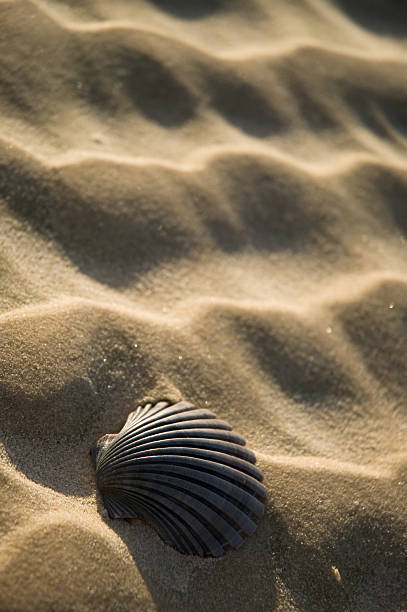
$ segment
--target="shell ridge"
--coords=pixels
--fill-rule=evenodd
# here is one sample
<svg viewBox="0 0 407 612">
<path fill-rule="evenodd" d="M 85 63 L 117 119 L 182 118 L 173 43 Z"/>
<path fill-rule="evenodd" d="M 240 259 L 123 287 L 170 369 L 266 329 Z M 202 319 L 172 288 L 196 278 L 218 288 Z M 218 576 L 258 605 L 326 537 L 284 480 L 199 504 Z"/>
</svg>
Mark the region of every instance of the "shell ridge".
<svg viewBox="0 0 407 612">
<path fill-rule="evenodd" d="M 151 428 L 151 423 L 157 422 L 155 419 L 149 423 L 141 428 L 138 428 L 137 424 L 132 426 L 124 432 L 122 431 L 118 433 L 115 442 L 115 449 L 118 449 L 122 447 L 123 443 L 131 442 L 132 436 L 137 430 L 138 435 Z M 170 424 L 174 422 L 183 421 L 183 420 L 190 421 L 194 420 L 196 414 L 191 415 L 192 410 L 191 412 L 182 413 L 178 413 L 165 418 L 163 418 L 163 422 Z M 204 415 L 208 418 L 216 419 L 217 418 L 208 411 L 196 411 Z M 213 415 L 209 418 L 209 414 Z M 193 412 L 195 413 L 195 409 Z"/>
<path fill-rule="evenodd" d="M 147 435 L 141 434 L 135 435 L 131 442 L 136 442 L 139 440 L 145 440 L 146 442 L 156 440 L 163 440 L 172 436 L 190 437 L 190 436 L 206 438 L 205 437 L 217 438 L 238 444 L 241 446 L 245 446 L 245 440 L 233 431 L 219 427 L 211 427 L 209 426 L 203 427 L 197 422 L 195 427 L 191 424 L 196 422 L 194 421 L 190 421 L 190 427 L 184 427 L 188 425 L 188 421 L 185 423 L 177 423 L 177 426 L 158 427 L 153 430 L 150 430 Z"/>
<path fill-rule="evenodd" d="M 224 540 L 231 543 L 235 546 L 238 541 L 242 542 L 242 537 L 237 528 L 223 516 L 221 512 L 206 501 L 205 502 L 190 495 L 186 496 L 182 490 L 164 485 L 153 485 L 149 484 L 145 486 L 144 483 L 139 485 L 139 488 L 147 490 L 149 495 L 153 490 L 155 495 L 164 493 L 171 498 L 178 507 L 193 514 L 197 520 L 204 524 L 217 540 L 221 542 Z"/>
<path fill-rule="evenodd" d="M 154 420 L 155 420 L 185 412 L 189 412 L 197 409 L 192 404 L 184 403 L 180 402 L 176 404 L 170 405 L 166 402 L 160 402 L 137 418 L 137 426 L 143 426 Z"/>
<path fill-rule="evenodd" d="M 191 496 L 185 496 L 183 491 L 163 485 L 159 486 L 148 484 L 139 484 L 136 494 L 140 494 L 143 490 L 147 491 L 148 495 L 152 494 L 156 499 L 158 495 L 167 502 L 169 498 L 178 508 L 178 516 L 182 516 L 182 511 L 192 513 L 196 519 L 205 525 L 206 529 L 208 529 L 217 540 L 224 538 L 225 542 L 229 543 L 235 547 L 243 542 L 242 533 L 250 535 L 253 530 L 249 523 L 255 528 L 255 524 L 248 520 L 244 527 L 238 526 L 231 521 L 229 516 L 225 515 L 206 501 L 204 504 L 201 500 Z M 134 493 L 130 489 L 129 494 Z"/>
<path fill-rule="evenodd" d="M 145 424 L 145 422 L 154 421 L 158 418 L 156 414 L 162 412 L 166 409 L 173 411 L 173 415 L 180 411 L 173 406 L 169 406 L 167 402 L 159 402 L 152 407 L 152 404 L 147 404 L 144 406 L 140 406 L 130 414 L 125 424 L 117 435 L 118 439 L 121 440 L 127 439 L 131 433 Z M 134 415 L 131 419 L 131 415 Z"/>
<path fill-rule="evenodd" d="M 154 511 L 151 503 L 148 507 L 148 512 L 154 512 L 153 516 L 154 516 L 163 522 L 167 527 L 168 531 L 171 535 L 171 539 L 170 542 L 172 546 L 179 547 L 179 541 L 183 542 L 183 551 L 187 554 L 195 554 L 197 552 L 202 554 L 203 550 L 198 543 L 193 537 L 191 533 L 184 528 L 182 528 L 182 523 L 180 523 L 174 515 L 168 516 L 164 508 Z"/>
<path fill-rule="evenodd" d="M 157 498 L 166 507 L 172 510 L 179 518 L 187 522 L 189 529 L 193 530 L 197 537 L 205 536 L 206 540 L 211 547 L 211 552 L 218 550 L 222 547 L 221 543 L 207 527 L 204 522 L 189 509 L 185 507 L 182 516 L 178 513 L 183 506 L 169 498 L 159 495 L 153 490 L 147 490 L 148 496 L 157 501 Z M 218 556 L 221 552 L 216 555 L 213 556 Z"/>
<path fill-rule="evenodd" d="M 136 518 L 137 515 L 133 509 L 129 510 L 122 502 L 123 493 L 119 499 L 117 495 L 113 500 L 110 494 L 103 497 L 104 504 L 108 512 L 110 518 L 127 517 L 132 517 Z"/>
<path fill-rule="evenodd" d="M 233 468 L 229 467 L 227 469 L 221 464 L 214 462 L 209 462 L 199 458 L 191 457 L 187 467 L 194 469 L 198 472 L 205 472 L 217 475 L 226 480 L 231 480 L 238 483 L 242 487 L 246 487 L 251 494 L 258 495 L 260 499 L 265 498 L 265 490 L 263 485 L 256 479 Z M 131 465 L 128 469 L 136 474 L 143 471 L 146 466 L 156 465 L 160 467 L 164 464 L 168 464 L 171 466 L 185 467 L 185 463 L 181 456 L 181 461 L 177 461 L 177 457 L 171 456 L 147 457 L 138 459 L 137 465 Z M 108 477 L 108 473 L 99 475 L 98 480 L 99 489 L 103 482 L 103 476 Z M 118 478 L 113 471 L 112 478 Z"/>
<path fill-rule="evenodd" d="M 122 431 L 123 431 L 129 428 L 133 422 L 137 420 L 139 417 L 140 412 L 141 408 L 139 405 L 134 411 L 130 412 L 124 425 L 121 430 Z"/>
<path fill-rule="evenodd" d="M 149 435 L 146 436 L 144 432 L 140 433 L 135 432 L 135 435 L 128 438 L 123 446 L 119 446 L 123 450 L 130 448 L 136 441 L 143 439 L 146 441 L 154 435 L 167 434 L 169 438 L 173 433 L 184 432 L 185 437 L 188 437 L 193 430 L 195 420 L 186 421 L 155 428 L 149 431 Z M 214 439 L 221 437 L 226 439 L 228 441 L 235 440 L 235 443 L 245 447 L 245 440 L 233 432 L 229 424 L 218 420 L 216 424 L 224 424 L 225 426 L 209 426 L 212 420 L 202 421 L 208 424 L 206 428 L 201 430 L 203 433 L 210 432 Z M 201 421 L 197 420 L 198 424 Z M 181 429 L 182 426 L 186 429 Z"/>
<path fill-rule="evenodd" d="M 143 421 L 137 424 L 141 427 L 146 427 L 152 423 L 164 421 L 167 422 L 175 422 L 184 418 L 187 420 L 191 420 L 192 418 L 203 418 L 216 419 L 216 416 L 209 409 L 199 409 L 192 406 L 188 409 L 184 407 L 177 410 L 171 410 L 169 408 L 158 415 L 153 418 L 149 413 Z M 202 414 L 202 417 L 198 416 Z"/>
<path fill-rule="evenodd" d="M 167 447 L 162 449 L 156 448 L 151 451 L 145 451 L 141 453 L 134 453 L 129 459 L 126 455 L 125 458 L 117 457 L 110 467 L 119 466 L 124 467 L 135 460 L 151 457 L 172 456 L 184 457 L 184 459 L 191 457 L 201 458 L 209 462 L 216 462 L 227 467 L 233 467 L 259 480 L 262 478 L 262 474 L 253 464 L 228 454 L 215 451 L 210 451 L 205 449 L 184 447 Z M 103 473 L 103 469 L 100 469 L 100 473 Z"/>
<path fill-rule="evenodd" d="M 146 443 L 151 441 L 170 439 L 172 436 L 183 437 L 205 438 L 218 439 L 244 446 L 244 439 L 231 431 L 213 428 L 191 428 L 189 429 L 173 429 L 161 432 L 151 432 L 146 436 L 140 435 L 133 438 L 134 443 L 138 442 L 138 440 L 144 440 Z"/>
<path fill-rule="evenodd" d="M 158 424 L 155 428 L 150 429 L 147 435 L 154 435 L 156 434 L 193 428 L 199 428 L 204 430 L 208 429 L 233 433 L 243 440 L 245 440 L 233 432 L 231 426 L 225 421 L 217 419 L 193 419 L 195 420 L 181 421 L 164 425 Z M 135 438 L 144 437 L 144 433 L 136 433 Z"/>
<path fill-rule="evenodd" d="M 140 408 L 135 416 L 134 421 L 137 421 L 139 423 L 151 416 L 155 415 L 161 411 L 169 406 L 169 402 L 165 401 L 160 401 L 153 405 L 149 403 L 142 406 Z"/>
<path fill-rule="evenodd" d="M 230 540 L 239 536 L 238 532 L 219 515 L 211 516 L 211 513 L 205 514 L 203 510 L 199 506 L 199 502 L 188 504 L 182 502 L 177 495 L 171 495 L 171 491 L 167 491 L 171 496 L 164 496 L 155 489 L 148 487 L 140 486 L 140 488 L 145 490 L 148 495 L 161 496 L 165 499 L 165 503 L 172 502 L 172 505 L 177 508 L 178 516 L 184 516 L 187 514 L 192 516 L 200 527 L 210 533 L 216 542 L 222 546 Z M 218 527 L 216 527 L 214 518 L 217 518 Z M 222 534 L 222 528 L 225 530 Z"/>
<path fill-rule="evenodd" d="M 145 470 L 136 476 L 142 479 L 149 476 L 154 480 L 162 480 L 167 481 L 174 478 L 184 481 L 186 483 L 190 483 L 198 485 L 215 493 L 223 497 L 250 517 L 259 519 L 263 515 L 264 507 L 257 498 L 232 482 L 204 472 L 199 472 L 199 480 L 196 474 L 197 470 L 189 470 L 187 474 L 176 472 L 174 473 L 162 471 Z M 120 479 L 120 483 L 128 483 L 128 478 Z M 114 486 L 114 483 L 109 485 L 109 488 Z"/>
<path fill-rule="evenodd" d="M 140 507 L 140 514 L 151 523 L 156 530 L 163 539 L 165 541 L 172 546 L 176 546 L 183 554 L 193 554 L 194 550 L 183 532 L 182 534 L 179 529 L 177 530 L 162 510 L 157 510 L 156 506 L 150 502 L 149 504 L 145 504 L 143 498 L 135 497 L 137 505 Z M 152 516 L 155 521 L 150 521 Z M 173 522 L 176 517 L 172 517 Z"/>
<path fill-rule="evenodd" d="M 223 441 L 216 438 L 193 437 L 179 438 L 173 438 L 171 437 L 163 440 L 159 439 L 154 441 L 135 445 L 134 448 L 122 449 L 120 455 L 116 457 L 118 463 L 149 454 L 150 451 L 165 449 L 199 449 L 205 451 L 222 453 L 254 465 L 255 459 L 254 454 L 246 448 L 227 441 Z"/>
<path fill-rule="evenodd" d="M 176 547 L 178 540 L 177 536 L 182 535 L 188 546 L 192 550 L 191 554 L 198 552 L 198 554 L 205 554 L 205 548 L 202 542 L 195 538 L 188 525 L 184 522 L 172 512 L 166 508 L 161 504 L 150 499 L 146 501 L 143 496 L 138 495 L 134 492 L 134 497 L 136 501 L 144 510 L 146 516 L 153 511 L 164 522 L 164 518 L 160 515 L 164 514 L 165 519 L 165 523 L 168 527 L 171 533 L 172 540 L 171 544 Z M 171 525 L 171 521 L 173 521 L 177 527 Z"/>
<path fill-rule="evenodd" d="M 215 450 L 244 460 L 250 463 L 254 464 L 255 460 L 254 454 L 246 448 L 228 441 L 222 440 L 217 437 L 207 438 L 203 436 L 195 436 L 175 437 L 161 438 L 151 441 L 147 440 L 142 444 L 137 444 L 135 447 L 138 453 L 160 447 L 165 448 L 169 447 L 178 448 L 201 448 L 204 450 Z M 131 451 L 125 451 L 127 457 L 127 452 L 130 454 Z"/>
<path fill-rule="evenodd" d="M 184 421 L 191 421 L 199 418 L 216 419 L 215 415 L 208 410 L 197 409 L 192 406 L 190 410 L 177 411 L 170 414 L 161 414 L 157 417 L 147 418 L 141 422 L 135 423 L 131 432 L 123 432 L 126 433 L 133 433 L 137 432 L 139 434 L 154 428 L 160 424 L 164 425 L 167 424 L 171 425 L 171 424 Z M 124 437 L 120 431 L 119 433 L 120 440 Z"/>
<path fill-rule="evenodd" d="M 210 508 L 237 531 L 242 531 L 248 535 L 254 532 L 256 526 L 250 516 L 241 510 L 235 503 L 224 496 L 202 485 L 174 477 L 168 477 L 163 485 L 158 479 L 152 479 L 142 475 L 138 480 L 147 482 L 153 490 L 168 492 L 169 489 L 174 489 L 180 492 L 183 499 L 187 500 L 190 497 L 197 501 Z M 126 490 L 133 490 L 132 480 L 122 480 L 121 487 Z"/>
</svg>

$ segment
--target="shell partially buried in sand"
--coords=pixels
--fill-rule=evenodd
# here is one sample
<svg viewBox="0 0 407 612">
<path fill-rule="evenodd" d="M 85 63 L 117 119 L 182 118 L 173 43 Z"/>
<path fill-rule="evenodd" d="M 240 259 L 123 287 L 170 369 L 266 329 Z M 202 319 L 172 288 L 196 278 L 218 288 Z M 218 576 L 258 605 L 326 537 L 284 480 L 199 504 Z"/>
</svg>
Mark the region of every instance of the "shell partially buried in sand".
<svg viewBox="0 0 407 612">
<path fill-rule="evenodd" d="M 110 518 L 143 518 L 153 525 L 164 541 L 183 553 L 204 556 L 219 556 L 231 548 L 239 548 L 246 537 L 255 531 L 257 522 L 264 512 L 265 489 L 261 483 L 263 475 L 255 465 L 255 455 L 245 447 L 244 439 L 232 431 L 229 424 L 219 419 L 208 409 L 196 409 L 194 405 L 184 401 L 172 404 L 165 400 L 154 404 L 147 404 L 130 413 L 124 426 L 118 434 L 108 434 L 99 439 L 91 451 L 96 474 L 97 485 Z"/>
</svg>

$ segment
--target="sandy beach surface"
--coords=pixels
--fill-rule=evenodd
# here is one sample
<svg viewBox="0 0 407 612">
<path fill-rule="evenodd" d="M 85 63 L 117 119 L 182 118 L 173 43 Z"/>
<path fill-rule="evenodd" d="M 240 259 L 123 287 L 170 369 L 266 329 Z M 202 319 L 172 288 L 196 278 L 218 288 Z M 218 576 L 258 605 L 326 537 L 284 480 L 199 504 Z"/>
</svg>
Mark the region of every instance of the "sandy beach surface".
<svg viewBox="0 0 407 612">
<path fill-rule="evenodd" d="M 407 608 L 407 7 L 395 0 L 0 0 L 0 612 L 131 611 L 402 612 Z M 110 521 L 97 493 L 88 449 L 102 434 L 118 431 L 139 401 L 162 398 L 187 399 L 229 421 L 256 454 L 267 491 L 267 510 L 254 535 L 239 549 L 217 559 L 185 556 L 170 547 L 145 522 Z"/>
</svg>

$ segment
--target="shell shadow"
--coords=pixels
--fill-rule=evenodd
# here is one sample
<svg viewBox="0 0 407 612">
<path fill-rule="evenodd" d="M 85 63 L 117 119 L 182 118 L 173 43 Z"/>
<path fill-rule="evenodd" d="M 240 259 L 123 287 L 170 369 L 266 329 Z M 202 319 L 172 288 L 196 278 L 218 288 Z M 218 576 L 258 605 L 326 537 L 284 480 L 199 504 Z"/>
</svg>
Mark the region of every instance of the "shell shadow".
<svg viewBox="0 0 407 612">
<path fill-rule="evenodd" d="M 123 540 L 149 591 L 158 612 L 206 612 L 210 609 L 215 609 L 220 612 L 241 611 L 252 609 L 261 612 L 270 612 L 275 609 L 276 597 L 273 562 L 270 544 L 271 524 L 266 515 L 260 522 L 256 533 L 249 538 L 238 551 L 228 551 L 222 558 L 202 558 L 180 553 L 163 542 L 155 531 L 140 520 L 126 521 L 108 519 L 101 499 L 98 493 L 97 505 L 103 521 Z"/>
</svg>

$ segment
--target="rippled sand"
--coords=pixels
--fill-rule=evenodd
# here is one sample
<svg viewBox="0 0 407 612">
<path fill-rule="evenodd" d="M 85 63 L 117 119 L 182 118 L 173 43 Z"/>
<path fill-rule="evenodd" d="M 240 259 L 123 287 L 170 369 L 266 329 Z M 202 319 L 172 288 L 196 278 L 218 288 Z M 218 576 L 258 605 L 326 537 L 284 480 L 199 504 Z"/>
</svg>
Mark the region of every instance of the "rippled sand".
<svg viewBox="0 0 407 612">
<path fill-rule="evenodd" d="M 399 611 L 407 609 L 407 247 L 407 8 L 395 0 L 303 0 L 114 0 L 0 0 L 0 609 L 6 612 L 88 610 L 119 611 Z M 218 560 L 183 556 L 163 543 L 153 530 L 141 522 L 109 521 L 97 495 L 88 449 L 101 434 L 118 431 L 138 401 L 162 397 L 186 398 L 228 420 L 256 453 L 268 492 L 267 511 L 254 536 L 240 549 Z"/>
</svg>

